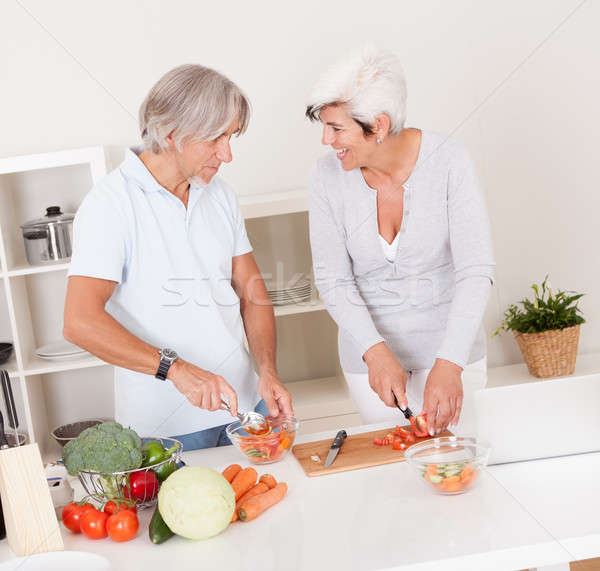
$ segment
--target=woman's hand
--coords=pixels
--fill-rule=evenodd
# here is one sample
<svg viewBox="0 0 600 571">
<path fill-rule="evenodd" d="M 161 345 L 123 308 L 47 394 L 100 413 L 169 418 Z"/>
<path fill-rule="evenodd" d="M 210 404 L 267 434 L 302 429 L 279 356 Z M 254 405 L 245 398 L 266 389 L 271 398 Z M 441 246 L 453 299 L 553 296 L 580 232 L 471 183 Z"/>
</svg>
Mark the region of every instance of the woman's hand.
<svg viewBox="0 0 600 571">
<path fill-rule="evenodd" d="M 294 412 L 292 407 L 291 396 L 289 392 L 285 387 L 276 372 L 270 371 L 260 372 L 258 383 L 258 389 L 260 396 L 264 399 L 270 415 L 275 417 L 282 413 L 293 416 Z"/>
<path fill-rule="evenodd" d="M 407 375 L 404 369 L 384 342 L 380 342 L 366 351 L 363 357 L 368 366 L 369 384 L 372 389 L 387 406 L 395 408 L 394 395 L 403 411 L 408 405 L 405 390 L 406 392 Z"/>
<path fill-rule="evenodd" d="M 168 377 L 179 392 L 183 394 L 188 400 L 193 405 L 206 410 L 215 411 L 221 408 L 222 395 L 226 397 L 232 417 L 237 415 L 238 399 L 235 391 L 222 376 L 216 375 L 181 359 L 177 359 L 169 368 Z"/>
<path fill-rule="evenodd" d="M 428 430 L 431 437 L 447 428 L 448 425 L 454 425 L 458 422 L 461 411 L 463 398 L 462 377 L 461 379 L 462 368 L 454 363 L 441 359 L 437 359 L 427 378 L 424 394 L 423 413 L 427 413 Z"/>
</svg>

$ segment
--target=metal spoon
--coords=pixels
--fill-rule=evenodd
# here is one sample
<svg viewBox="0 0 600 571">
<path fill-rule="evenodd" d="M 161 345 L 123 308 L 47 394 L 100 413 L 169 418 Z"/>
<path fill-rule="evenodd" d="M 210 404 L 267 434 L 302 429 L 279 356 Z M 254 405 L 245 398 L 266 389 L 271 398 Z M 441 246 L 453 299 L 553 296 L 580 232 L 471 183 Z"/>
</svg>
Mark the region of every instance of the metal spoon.
<svg viewBox="0 0 600 571">
<path fill-rule="evenodd" d="M 239 419 L 242 428 L 248 428 L 261 434 L 266 434 L 271 431 L 269 424 L 263 415 L 254 411 L 251 411 L 246 413 L 242 413 L 238 412 L 235 416 Z M 228 404 L 223 400 L 221 400 L 221 409 L 228 411 L 231 415 L 231 411 Z"/>
</svg>

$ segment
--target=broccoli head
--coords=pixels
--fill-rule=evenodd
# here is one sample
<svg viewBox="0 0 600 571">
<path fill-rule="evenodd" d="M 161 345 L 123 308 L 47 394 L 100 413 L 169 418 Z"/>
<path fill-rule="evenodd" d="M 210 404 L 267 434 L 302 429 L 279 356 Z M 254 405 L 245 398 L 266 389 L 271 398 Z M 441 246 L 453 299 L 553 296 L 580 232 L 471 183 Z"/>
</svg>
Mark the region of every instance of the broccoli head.
<svg viewBox="0 0 600 571">
<path fill-rule="evenodd" d="M 139 468 L 142 463 L 141 439 L 132 429 L 126 428 L 114 421 L 110 421 L 86 429 L 75 439 L 67 443 L 63 449 L 63 460 L 68 473 L 75 476 L 80 470 L 89 470 L 106 474 Z"/>
</svg>

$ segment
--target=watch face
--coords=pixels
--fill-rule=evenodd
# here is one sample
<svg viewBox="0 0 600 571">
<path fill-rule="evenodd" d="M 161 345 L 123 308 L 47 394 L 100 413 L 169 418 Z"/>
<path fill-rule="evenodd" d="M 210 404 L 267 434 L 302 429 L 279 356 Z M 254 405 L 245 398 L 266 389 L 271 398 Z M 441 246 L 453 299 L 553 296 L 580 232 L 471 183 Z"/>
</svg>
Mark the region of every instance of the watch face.
<svg viewBox="0 0 600 571">
<path fill-rule="evenodd" d="M 161 351 L 163 357 L 167 359 L 175 359 L 178 357 L 177 353 L 173 349 L 167 348 L 166 348 Z"/>
</svg>

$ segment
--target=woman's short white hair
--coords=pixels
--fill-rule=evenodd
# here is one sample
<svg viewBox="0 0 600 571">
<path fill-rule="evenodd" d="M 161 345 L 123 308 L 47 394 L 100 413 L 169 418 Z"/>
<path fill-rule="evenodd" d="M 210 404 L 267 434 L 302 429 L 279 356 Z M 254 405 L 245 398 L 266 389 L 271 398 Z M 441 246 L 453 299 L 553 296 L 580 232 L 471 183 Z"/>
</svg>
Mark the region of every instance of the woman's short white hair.
<svg viewBox="0 0 600 571">
<path fill-rule="evenodd" d="M 390 134 L 399 134 L 404 127 L 406 119 L 406 106 L 407 92 L 405 76 L 398 57 L 393 53 L 368 45 L 359 53 L 346 60 L 335 65 L 323 74 L 311 91 L 305 115 L 313 121 L 319 120 L 321 110 L 325 107 L 335 105 L 344 105 L 352 118 L 360 124 L 365 134 L 371 134 L 376 115 L 387 114 L 391 123 Z"/>
<path fill-rule="evenodd" d="M 176 148 L 180 150 L 183 139 L 198 140 L 212 140 L 224 134 L 237 116 L 239 124 L 236 134 L 242 134 L 247 128 L 250 116 L 250 104 L 246 96 L 236 84 L 215 70 L 195 64 L 187 64 L 172 69 L 159 79 L 149 92 L 139 110 L 139 122 L 142 138 L 145 148 L 157 153 L 168 148 L 166 137 L 172 133 Z"/>
</svg>

